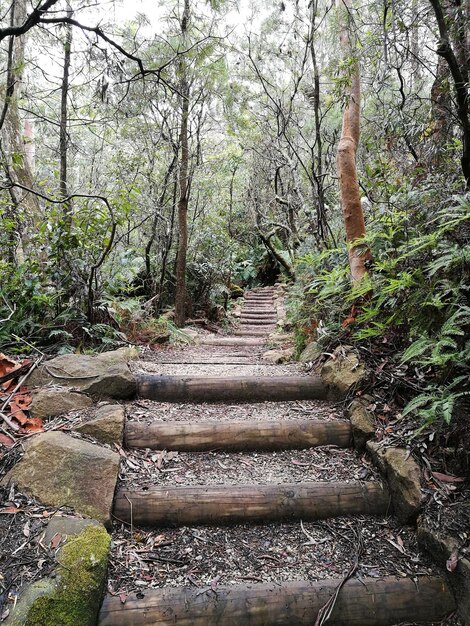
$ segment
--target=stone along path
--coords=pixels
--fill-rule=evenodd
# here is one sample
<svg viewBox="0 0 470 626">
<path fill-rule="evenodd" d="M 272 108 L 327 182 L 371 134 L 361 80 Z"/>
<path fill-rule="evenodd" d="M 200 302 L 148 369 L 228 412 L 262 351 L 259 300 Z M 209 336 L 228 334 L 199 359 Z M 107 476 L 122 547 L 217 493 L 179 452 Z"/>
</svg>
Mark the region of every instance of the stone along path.
<svg viewBox="0 0 470 626">
<path fill-rule="evenodd" d="M 417 558 L 414 534 L 385 517 L 391 512 L 388 490 L 368 462 L 352 451 L 350 422 L 338 418 L 320 381 L 299 372 L 297 365 L 271 366 L 262 363 L 261 357 L 268 335 L 275 329 L 274 290 L 267 288 L 247 292 L 238 328 L 231 337 L 207 337 L 200 346 L 165 354 L 158 363 L 144 364 L 145 373 L 139 375 L 139 400 L 132 409 L 125 436 L 127 458 L 115 500 L 116 529 L 109 584 L 118 588 L 104 599 L 99 618 L 100 626 L 142 624 L 209 626 L 250 625 L 391 625 L 403 622 L 429 624 L 439 621 L 455 607 L 444 581 Z"/>
</svg>

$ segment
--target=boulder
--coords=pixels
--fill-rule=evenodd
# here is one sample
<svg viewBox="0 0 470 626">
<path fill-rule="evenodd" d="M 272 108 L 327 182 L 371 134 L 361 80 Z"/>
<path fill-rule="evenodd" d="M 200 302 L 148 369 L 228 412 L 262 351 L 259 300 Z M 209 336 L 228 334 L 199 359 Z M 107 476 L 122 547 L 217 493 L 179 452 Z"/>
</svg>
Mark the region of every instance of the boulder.
<svg viewBox="0 0 470 626">
<path fill-rule="evenodd" d="M 308 344 L 307 345 L 300 355 L 298 360 L 303 363 L 308 363 L 316 360 L 322 353 L 322 348 L 317 342 L 313 341 Z"/>
<path fill-rule="evenodd" d="M 429 553 L 436 565 L 444 571 L 448 571 L 447 579 L 454 593 L 458 607 L 458 611 L 462 619 L 464 624 L 470 624 L 470 579 L 470 560 L 464 554 L 460 554 L 460 550 L 462 542 L 453 537 L 444 534 L 433 528 L 423 514 L 418 520 L 417 529 L 418 543 L 421 549 Z M 455 566 L 447 567 L 447 561 L 457 559 Z"/>
<path fill-rule="evenodd" d="M 384 447 L 375 442 L 369 441 L 367 447 L 379 469 L 385 474 L 391 495 L 394 513 L 400 522 L 406 524 L 414 522 L 422 508 L 424 500 L 421 490 L 421 475 L 420 468 L 411 456 L 408 450 L 402 448 Z"/>
<path fill-rule="evenodd" d="M 32 401 L 29 407 L 29 411 L 33 417 L 47 418 L 52 417 L 74 410 L 87 408 L 93 405 L 93 399 L 82 393 L 71 391 L 61 388 L 52 389 L 44 388 L 33 394 L 32 395 Z"/>
<path fill-rule="evenodd" d="M 19 489 L 31 494 L 46 505 L 57 507 L 70 506 L 80 513 L 94 518 L 106 525 L 110 524 L 113 499 L 119 465 L 119 455 L 108 449 L 71 436 L 59 431 L 50 431 L 36 435 L 27 443 L 24 456 L 4 477 L 1 484 L 15 483 Z"/>
<path fill-rule="evenodd" d="M 136 394 L 136 382 L 126 362 L 136 353 L 126 348 L 118 350 L 92 356 L 71 354 L 61 355 L 45 363 L 34 371 L 28 380 L 28 385 L 32 387 L 41 387 L 49 384 L 60 385 L 94 396 L 102 397 L 129 398 Z"/>
<path fill-rule="evenodd" d="M 93 437 L 100 442 L 111 445 L 116 443 L 122 446 L 125 417 L 124 406 L 113 404 L 109 404 L 98 407 L 94 413 L 93 418 L 83 423 L 76 428 L 78 432 L 89 435 Z"/>
<path fill-rule="evenodd" d="M 289 348 L 285 349 L 274 349 L 266 351 L 262 356 L 262 359 L 270 363 L 279 364 L 287 362 L 292 360 L 294 356 L 295 350 L 294 348 Z"/>
<path fill-rule="evenodd" d="M 277 333 L 275 332 L 270 334 L 268 339 L 270 344 L 276 345 L 288 343 L 293 343 L 294 339 L 294 337 L 293 333 Z"/>
<path fill-rule="evenodd" d="M 95 626 L 105 586 L 110 542 L 110 537 L 102 525 L 89 524 L 68 535 L 65 544 L 60 548 L 52 576 L 26 586 L 20 593 L 19 601 L 10 611 L 10 615 L 4 623 L 8 626 L 22 626 L 26 624 L 30 626 Z"/>
<path fill-rule="evenodd" d="M 321 377 L 324 383 L 334 390 L 339 397 L 344 397 L 356 386 L 364 379 L 366 371 L 364 366 L 360 361 L 358 355 L 354 349 L 348 346 L 340 346 L 335 349 L 332 357 L 324 364 L 321 370 Z"/>
<path fill-rule="evenodd" d="M 70 515 L 62 515 L 59 511 L 53 516 L 51 517 L 44 532 L 44 537 L 40 539 L 47 548 L 51 548 L 50 543 L 60 534 L 60 542 L 58 542 L 56 547 L 61 546 L 69 539 L 80 534 L 83 530 L 89 526 L 94 526 L 101 527 L 101 524 L 97 520 L 86 518 L 77 517 Z"/>
<path fill-rule="evenodd" d="M 366 404 L 361 400 L 354 400 L 349 406 L 347 412 L 351 422 L 354 446 L 357 450 L 362 451 L 365 449 L 367 441 L 374 439 L 376 430 L 372 413 L 367 409 Z"/>
</svg>

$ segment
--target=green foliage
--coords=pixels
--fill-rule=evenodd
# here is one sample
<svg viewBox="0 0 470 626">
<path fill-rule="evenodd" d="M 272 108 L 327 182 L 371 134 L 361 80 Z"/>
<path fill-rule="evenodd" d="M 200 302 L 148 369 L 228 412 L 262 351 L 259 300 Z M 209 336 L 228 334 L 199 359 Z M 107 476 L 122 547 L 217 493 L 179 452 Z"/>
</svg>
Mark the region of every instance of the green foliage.
<svg viewBox="0 0 470 626">
<path fill-rule="evenodd" d="M 425 211 L 412 213 L 402 208 L 380 214 L 370 226 L 367 242 L 372 251 L 374 261 L 370 273 L 361 283 L 351 286 L 345 253 L 335 249 L 306 255 L 299 260 L 298 269 L 306 289 L 304 309 L 296 311 L 300 347 L 310 320 L 314 319 L 313 338 L 330 344 L 340 341 L 352 341 L 368 346 L 371 341 L 386 342 L 393 347 L 397 364 L 417 373 L 422 392 L 408 403 L 403 414 L 417 413 L 426 425 L 440 420 L 448 424 L 468 394 L 464 388 L 470 374 L 470 207 L 467 198 L 451 198 L 448 206 L 438 208 L 428 205 Z"/>
</svg>

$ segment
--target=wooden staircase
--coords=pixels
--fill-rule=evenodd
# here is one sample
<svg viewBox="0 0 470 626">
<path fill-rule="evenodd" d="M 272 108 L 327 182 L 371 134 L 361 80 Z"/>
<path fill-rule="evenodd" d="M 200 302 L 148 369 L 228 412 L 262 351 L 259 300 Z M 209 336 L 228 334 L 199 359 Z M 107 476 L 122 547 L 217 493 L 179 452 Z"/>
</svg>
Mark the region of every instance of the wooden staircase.
<svg viewBox="0 0 470 626">
<path fill-rule="evenodd" d="M 117 596 L 107 595 L 101 607 L 99 626 L 161 625 L 190 626 L 322 626 L 389 626 L 402 623 L 434 624 L 455 608 L 454 600 L 443 578 L 439 576 L 421 576 L 414 579 L 408 577 L 362 578 L 290 581 L 279 583 L 250 583 L 205 588 L 177 587 L 146 590 L 129 596 L 124 603 Z M 320 520 L 341 516 L 372 515 L 382 516 L 390 513 L 390 499 L 386 487 L 379 480 L 296 482 L 278 484 L 184 485 L 150 487 L 140 490 L 121 487 L 116 494 L 114 516 L 134 528 L 245 523 L 266 525 L 285 520 Z M 273 451 L 310 448 L 316 446 L 335 446 L 346 449 L 351 445 L 351 429 L 348 421 L 322 421 L 310 419 L 268 421 L 257 419 L 256 404 L 252 404 L 253 419 L 241 421 L 167 421 L 150 423 L 128 422 L 125 434 L 125 446 L 129 449 L 143 448 L 192 452 L 256 450 Z M 305 376 L 225 376 L 224 365 L 221 363 L 221 377 L 143 375 L 139 382 L 139 397 L 169 403 L 294 401 L 326 398 L 326 392 L 320 380 Z M 239 328 L 233 337 L 206 340 L 205 345 L 225 346 L 228 364 L 234 362 L 234 348 L 258 350 L 275 327 L 274 290 L 267 288 L 247 291 Z"/>
</svg>

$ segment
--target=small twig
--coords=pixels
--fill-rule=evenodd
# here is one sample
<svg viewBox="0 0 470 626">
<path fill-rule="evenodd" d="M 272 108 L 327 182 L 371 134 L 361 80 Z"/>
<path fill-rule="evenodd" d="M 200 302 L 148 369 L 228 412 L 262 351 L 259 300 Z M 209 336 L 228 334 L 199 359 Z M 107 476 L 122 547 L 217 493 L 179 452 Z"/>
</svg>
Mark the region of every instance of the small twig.
<svg viewBox="0 0 470 626">
<path fill-rule="evenodd" d="M 6 296 L 2 296 L 4 302 L 10 311 L 10 313 L 8 317 L 0 320 L 0 323 L 2 323 L 10 320 L 14 314 L 16 310 L 16 304 L 13 305 L 13 308 L 11 307 L 5 297 Z"/>
<path fill-rule="evenodd" d="M 356 556 L 355 560 L 346 574 L 336 588 L 334 593 L 318 612 L 314 625 L 315 626 L 322 626 L 328 621 L 331 616 L 338 597 L 341 590 L 347 581 L 354 575 L 358 568 L 360 559 L 363 551 L 363 542 L 361 530 L 359 529 L 357 533 L 357 538 L 358 540 Z"/>
<path fill-rule="evenodd" d="M 27 345 L 31 348 L 37 352 L 44 358 L 46 357 L 46 354 L 38 348 L 24 339 L 16 335 L 17 334 L 12 333 L 12 337 L 18 341 L 19 341 Z"/>
<path fill-rule="evenodd" d="M 126 493 L 125 496 L 125 497 L 129 503 L 130 507 L 130 522 L 131 538 L 133 538 L 133 506 L 132 502 L 128 497 Z"/>
</svg>

